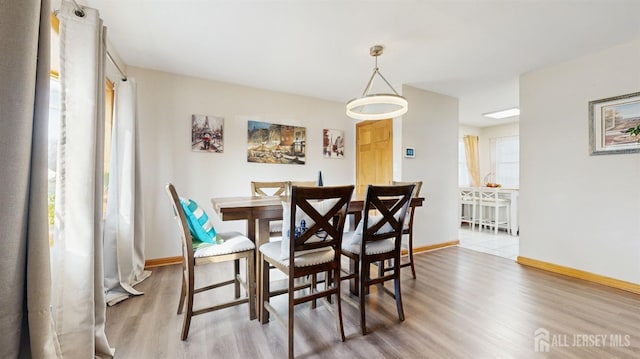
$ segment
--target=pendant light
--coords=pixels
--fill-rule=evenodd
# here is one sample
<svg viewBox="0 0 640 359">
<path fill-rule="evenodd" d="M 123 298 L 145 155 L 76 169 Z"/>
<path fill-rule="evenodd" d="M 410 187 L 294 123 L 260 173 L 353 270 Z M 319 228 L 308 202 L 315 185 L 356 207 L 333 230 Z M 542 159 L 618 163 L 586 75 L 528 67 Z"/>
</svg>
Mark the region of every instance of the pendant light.
<svg viewBox="0 0 640 359">
<path fill-rule="evenodd" d="M 346 113 L 349 117 L 360 120 L 376 120 L 396 117 L 402 115 L 408 111 L 408 103 L 406 99 L 398 94 L 397 92 L 379 71 L 377 59 L 383 52 L 383 46 L 379 45 L 375 45 L 370 48 L 370 55 L 375 58 L 375 66 L 374 71 L 361 97 L 353 99 L 346 104 Z M 386 83 L 393 93 L 384 93 L 370 94 L 376 75 L 377 75 Z"/>
</svg>

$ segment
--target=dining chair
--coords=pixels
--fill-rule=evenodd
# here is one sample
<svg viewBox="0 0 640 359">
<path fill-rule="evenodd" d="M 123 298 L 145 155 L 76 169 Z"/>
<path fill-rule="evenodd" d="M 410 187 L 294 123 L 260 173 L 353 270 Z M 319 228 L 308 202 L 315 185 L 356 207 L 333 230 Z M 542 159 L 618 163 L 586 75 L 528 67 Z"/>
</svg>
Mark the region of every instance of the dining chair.
<svg viewBox="0 0 640 359">
<path fill-rule="evenodd" d="M 283 201 L 283 217 L 284 229 L 282 241 L 265 243 L 258 248 L 262 267 L 260 312 L 262 324 L 268 323 L 270 314 L 287 326 L 287 336 L 289 358 L 293 358 L 294 350 L 294 306 L 302 303 L 315 301 L 321 299 L 335 316 L 337 327 L 341 341 L 345 340 L 342 318 L 340 268 L 342 236 L 349 203 L 355 186 L 321 187 L 312 187 L 292 186 L 290 199 Z M 273 266 L 288 276 L 288 285 L 284 293 L 288 293 L 288 316 L 285 320 L 270 303 L 270 298 L 273 294 L 270 287 L 269 266 Z M 325 279 L 322 287 L 308 283 L 308 279 L 319 274 L 324 274 Z M 335 296 L 335 311 L 326 298 Z"/>
<path fill-rule="evenodd" d="M 495 235 L 498 233 L 499 226 L 504 226 L 507 232 L 511 235 L 510 212 L 510 200 L 499 197 L 500 190 L 496 188 L 483 188 L 478 190 L 479 196 L 479 228 L 486 227 L 493 227 Z M 500 213 L 505 213 L 503 218 Z"/>
<path fill-rule="evenodd" d="M 399 266 L 404 267 L 410 266 L 413 278 L 416 279 L 416 275 L 413 256 L 413 234 L 414 212 L 415 208 L 410 205 L 407 211 L 408 222 L 406 219 L 403 227 L 403 239 L 406 234 L 408 240 L 407 240 L 406 244 L 407 250 L 407 255 L 408 261 L 406 261 Z M 412 198 L 416 198 L 419 197 L 421 188 L 423 183 L 422 181 L 409 182 L 407 181 L 393 181 L 392 184 L 395 185 L 409 185 L 413 184 L 414 188 L 412 194 Z M 402 242 L 403 247 L 406 242 Z M 385 266 L 382 266 L 383 271 Z"/>
<path fill-rule="evenodd" d="M 251 192 L 253 196 L 287 196 L 287 181 L 265 182 L 251 181 Z M 269 223 L 269 231 L 270 237 L 280 237 L 282 234 L 282 220 L 270 220 Z"/>
<path fill-rule="evenodd" d="M 202 225 L 209 220 L 200 207 L 191 213 L 190 206 L 185 205 L 186 201 L 179 197 L 173 184 L 169 183 L 166 187 L 166 191 L 171 201 L 174 215 L 176 217 L 182 244 L 182 281 L 180 297 L 177 314 L 181 314 L 185 308 L 181 336 L 181 340 L 187 340 L 192 317 L 198 315 L 241 304 L 248 303 L 250 320 L 256 319 L 256 283 L 254 262 L 255 258 L 255 245 L 250 239 L 237 232 L 215 233 L 215 240 L 211 243 L 194 240 L 193 233 L 203 230 L 197 226 L 203 226 L 207 230 L 209 226 Z M 234 261 L 235 269 L 233 279 L 215 283 L 195 289 L 195 267 L 215 263 L 227 262 Z M 194 310 L 194 295 L 200 293 L 232 284 L 235 286 L 235 300 L 200 309 Z M 242 280 L 239 271 L 239 262 L 243 258 L 246 263 L 246 279 Z M 240 298 L 240 285 L 246 290 L 247 297 Z M 200 214 L 199 218 L 193 219 Z M 196 203 L 192 201 L 188 203 Z"/>
<path fill-rule="evenodd" d="M 459 207 L 459 213 L 460 223 L 468 223 L 470 229 L 473 231 L 475 227 L 475 224 L 479 222 L 478 218 L 479 200 L 480 195 L 477 189 L 473 188 L 460 188 Z"/>
<path fill-rule="evenodd" d="M 359 296 L 359 303 L 355 304 L 359 307 L 362 334 L 366 336 L 365 298 L 370 285 L 379 284 L 380 289 L 394 297 L 400 322 L 404 320 L 404 312 L 402 302 L 400 280 L 400 251 L 405 219 L 415 185 L 411 184 L 402 186 L 379 186 L 369 185 L 367 189 L 362 218 L 355 231 L 345 233 L 342 245 L 342 252 L 349 260 L 349 271 L 341 279 L 349 279 L 355 282 L 353 293 Z M 379 276 L 371 278 L 371 265 L 377 262 L 381 263 L 390 259 L 391 266 L 387 271 L 379 271 Z M 394 292 L 387 290 L 384 286 L 384 282 L 391 280 L 394 282 Z"/>
</svg>

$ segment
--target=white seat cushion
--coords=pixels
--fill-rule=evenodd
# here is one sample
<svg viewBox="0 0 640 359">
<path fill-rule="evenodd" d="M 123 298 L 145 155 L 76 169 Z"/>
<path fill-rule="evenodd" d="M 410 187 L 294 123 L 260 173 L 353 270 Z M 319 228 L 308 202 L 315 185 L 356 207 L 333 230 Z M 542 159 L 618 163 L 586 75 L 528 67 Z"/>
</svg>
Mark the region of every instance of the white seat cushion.
<svg viewBox="0 0 640 359">
<path fill-rule="evenodd" d="M 303 251 L 296 253 L 294 260 L 294 267 L 302 267 L 320 264 L 330 262 L 334 259 L 334 250 L 331 248 L 322 249 L 309 251 Z M 279 261 L 283 265 L 287 267 L 290 265 L 289 258 L 282 260 L 281 257 L 281 240 L 262 244 L 259 249 L 262 254 L 268 257 Z"/>
<path fill-rule="evenodd" d="M 240 252 L 256 248 L 254 244 L 250 239 L 238 232 L 217 233 L 217 235 L 218 243 L 216 244 L 203 243 L 195 250 L 194 255 L 195 258 L 199 258 Z"/>
<path fill-rule="evenodd" d="M 362 236 L 354 232 L 348 232 L 343 234 L 342 250 L 345 251 L 356 254 L 360 254 L 361 244 L 362 240 Z M 366 254 L 369 255 L 375 254 L 386 253 L 393 251 L 395 247 L 394 239 L 391 238 L 383 240 L 368 243 L 366 249 Z"/>
<path fill-rule="evenodd" d="M 269 229 L 270 233 L 274 233 L 278 232 L 280 233 L 282 232 L 283 224 L 282 220 L 276 220 L 272 221 L 269 221 Z"/>
<path fill-rule="evenodd" d="M 289 229 L 291 214 L 290 202 L 284 201 L 282 202 L 283 212 L 283 223 L 281 247 L 281 252 L 279 257 L 273 257 L 282 260 L 286 260 L 289 255 L 290 236 Z M 312 227 L 315 223 L 305 212 L 298 208 L 296 211 L 295 227 L 303 232 Z M 340 200 L 337 198 L 336 198 L 313 202 L 310 202 L 311 205 L 319 214 L 324 216 Z M 317 232 L 314 236 L 306 240 L 306 243 L 316 242 L 325 240 L 326 233 L 324 237 L 319 236 Z"/>
</svg>

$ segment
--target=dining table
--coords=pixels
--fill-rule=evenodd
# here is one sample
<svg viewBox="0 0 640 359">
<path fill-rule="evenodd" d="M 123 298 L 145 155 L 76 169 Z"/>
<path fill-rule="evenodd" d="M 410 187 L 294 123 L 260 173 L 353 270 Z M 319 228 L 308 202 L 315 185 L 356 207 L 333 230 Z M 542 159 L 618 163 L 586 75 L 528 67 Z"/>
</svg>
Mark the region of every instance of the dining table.
<svg viewBox="0 0 640 359">
<path fill-rule="evenodd" d="M 247 220 L 247 237 L 255 243 L 257 252 L 255 257 L 256 263 L 256 278 L 261 282 L 262 274 L 261 276 L 262 267 L 260 262 L 261 258 L 258 249 L 261 245 L 268 242 L 270 237 L 269 224 L 270 221 L 282 219 L 283 208 L 282 203 L 287 198 L 282 196 L 239 196 L 235 197 L 217 197 L 211 198 L 211 202 L 214 209 L 222 221 Z M 354 231 L 356 224 L 360 221 L 366 198 L 366 193 L 354 192 L 348 207 L 348 214 L 353 216 L 353 221 L 350 221 L 349 229 Z M 423 205 L 424 197 L 413 197 L 410 206 L 413 207 L 419 207 Z M 256 296 L 258 303 L 263 300 L 258 286 Z M 355 283 L 350 283 L 350 289 L 352 293 L 356 293 Z M 260 310 L 257 316 L 261 315 Z"/>
</svg>

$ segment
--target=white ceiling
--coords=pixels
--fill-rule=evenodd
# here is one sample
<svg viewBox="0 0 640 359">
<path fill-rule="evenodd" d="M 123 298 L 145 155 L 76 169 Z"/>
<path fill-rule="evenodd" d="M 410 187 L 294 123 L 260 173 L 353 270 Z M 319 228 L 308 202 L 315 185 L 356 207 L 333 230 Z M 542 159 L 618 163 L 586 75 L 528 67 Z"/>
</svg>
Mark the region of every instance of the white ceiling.
<svg viewBox="0 0 640 359">
<path fill-rule="evenodd" d="M 501 122 L 482 118 L 481 113 L 518 106 L 518 76 L 524 72 L 640 38 L 640 0 L 384 0 L 374 1 L 338 0 L 107 0 L 79 0 L 78 2 L 98 9 L 108 29 L 108 38 L 123 61 L 128 65 L 223 81 L 272 90 L 344 102 L 360 95 L 373 70 L 374 62 L 368 51 L 373 44 L 384 44 L 385 52 L 379 59 L 380 72 L 400 91 L 402 84 L 459 97 L 461 123 L 480 126 L 493 125 Z"/>
</svg>

